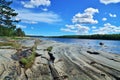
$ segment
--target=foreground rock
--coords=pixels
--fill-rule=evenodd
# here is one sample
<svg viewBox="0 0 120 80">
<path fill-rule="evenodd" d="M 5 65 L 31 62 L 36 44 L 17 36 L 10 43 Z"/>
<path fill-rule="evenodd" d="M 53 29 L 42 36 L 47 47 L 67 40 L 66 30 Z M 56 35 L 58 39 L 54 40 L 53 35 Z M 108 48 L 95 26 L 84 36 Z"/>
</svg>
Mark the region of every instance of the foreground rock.
<svg viewBox="0 0 120 80">
<path fill-rule="evenodd" d="M 14 62 L 11 58 L 11 54 L 12 55 L 16 53 L 16 50 L 6 49 L 0 49 L 0 80 L 11 80 L 12 78 L 17 79 L 18 75 L 20 75 L 20 70 L 19 63 L 15 61 Z"/>
<path fill-rule="evenodd" d="M 120 78 L 120 55 L 112 54 L 100 51 L 97 51 L 90 49 L 83 48 L 79 46 L 70 45 L 59 43 L 46 41 L 41 43 L 42 46 L 38 46 L 38 50 L 40 51 L 42 49 L 46 48 L 50 46 L 53 46 L 52 52 L 55 57 L 55 61 L 54 66 L 56 70 L 57 70 L 59 74 L 62 79 L 69 80 L 119 80 Z"/>
<path fill-rule="evenodd" d="M 36 51 L 37 55 L 32 66 L 32 67 L 26 69 L 19 64 L 19 59 L 18 55 L 21 55 L 21 53 L 17 50 L 13 48 L 11 49 L 0 49 L 0 80 L 120 80 L 120 55 L 112 54 L 100 51 L 89 49 L 74 45 L 70 45 L 61 43 L 47 41 L 43 41 L 38 44 L 37 45 Z M 30 55 L 29 53 L 31 52 L 28 50 L 36 44 L 36 40 L 32 39 L 25 39 L 18 42 L 22 45 L 22 49 L 21 51 L 23 56 L 24 55 Z M 51 46 L 52 46 L 51 54 L 48 54 L 47 48 Z M 52 61 L 52 59 L 50 55 L 56 59 Z M 12 56 L 15 54 L 19 54 L 16 56 Z"/>
</svg>

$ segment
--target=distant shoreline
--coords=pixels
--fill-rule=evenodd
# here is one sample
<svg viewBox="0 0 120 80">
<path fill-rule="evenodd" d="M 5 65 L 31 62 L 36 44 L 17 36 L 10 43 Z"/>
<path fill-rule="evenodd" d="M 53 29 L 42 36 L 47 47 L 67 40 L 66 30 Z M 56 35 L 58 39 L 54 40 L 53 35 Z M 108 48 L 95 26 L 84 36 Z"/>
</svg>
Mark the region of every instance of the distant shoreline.
<svg viewBox="0 0 120 80">
<path fill-rule="evenodd" d="M 96 35 L 70 35 L 56 36 L 44 36 L 30 35 L 25 35 L 28 37 L 36 37 L 49 38 L 67 38 L 80 39 L 90 39 L 103 40 L 120 40 L 120 34 L 106 34 L 102 35 L 98 34 L 94 34 Z"/>
<path fill-rule="evenodd" d="M 120 39 L 116 40 L 118 39 L 97 39 L 85 38 L 71 38 L 65 37 L 67 38 L 63 37 L 41 37 L 44 38 L 57 38 L 70 39 L 83 39 L 96 40 L 109 40 L 120 41 Z"/>
</svg>

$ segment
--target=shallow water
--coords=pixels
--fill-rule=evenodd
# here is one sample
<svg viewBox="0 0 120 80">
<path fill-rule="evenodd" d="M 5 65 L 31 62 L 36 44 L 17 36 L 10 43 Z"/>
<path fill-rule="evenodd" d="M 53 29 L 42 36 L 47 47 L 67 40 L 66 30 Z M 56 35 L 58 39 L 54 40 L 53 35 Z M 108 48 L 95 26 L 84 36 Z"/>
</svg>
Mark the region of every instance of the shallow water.
<svg viewBox="0 0 120 80">
<path fill-rule="evenodd" d="M 61 38 L 41 38 L 39 39 L 46 40 L 51 40 L 55 41 L 60 42 L 71 44 L 78 45 L 89 48 L 91 48 L 104 51 L 117 54 L 120 54 L 120 41 L 112 40 L 99 40 L 85 39 L 75 39 Z M 105 44 L 101 46 L 101 45 L 98 44 L 101 42 Z"/>
</svg>

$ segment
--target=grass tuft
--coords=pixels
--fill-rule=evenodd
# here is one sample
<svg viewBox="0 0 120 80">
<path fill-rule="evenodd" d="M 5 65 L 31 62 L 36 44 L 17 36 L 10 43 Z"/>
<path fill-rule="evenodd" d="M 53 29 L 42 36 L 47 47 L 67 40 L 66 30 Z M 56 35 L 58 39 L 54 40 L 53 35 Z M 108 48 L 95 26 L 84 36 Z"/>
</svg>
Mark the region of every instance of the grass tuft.
<svg viewBox="0 0 120 80">
<path fill-rule="evenodd" d="M 0 42 L 0 46 L 10 46 L 17 49 L 20 48 L 21 45 L 15 42 Z"/>
<path fill-rule="evenodd" d="M 53 47 L 51 46 L 47 48 L 47 51 L 50 52 L 51 52 L 51 51 Z"/>
<path fill-rule="evenodd" d="M 24 65 L 24 68 L 27 69 L 31 67 L 32 67 L 33 64 L 36 56 L 35 50 L 32 48 L 32 52 L 30 56 L 21 58 L 20 61 L 21 64 Z"/>
</svg>

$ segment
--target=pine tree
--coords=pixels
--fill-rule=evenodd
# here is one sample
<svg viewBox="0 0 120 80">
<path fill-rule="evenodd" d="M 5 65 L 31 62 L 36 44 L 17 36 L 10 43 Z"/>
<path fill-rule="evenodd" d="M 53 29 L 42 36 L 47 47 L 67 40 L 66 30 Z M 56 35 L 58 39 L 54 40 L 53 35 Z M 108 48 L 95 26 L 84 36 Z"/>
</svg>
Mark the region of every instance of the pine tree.
<svg viewBox="0 0 120 80">
<path fill-rule="evenodd" d="M 13 35 L 16 28 L 16 23 L 20 22 L 17 20 L 15 20 L 15 17 L 19 14 L 14 12 L 16 11 L 10 7 L 9 6 L 11 5 L 12 1 L 0 0 L 0 36 L 12 36 Z"/>
<path fill-rule="evenodd" d="M 21 36 L 21 37 L 25 36 L 25 34 L 22 30 L 21 28 L 17 28 L 15 32 L 16 37 L 17 36 Z"/>
</svg>

